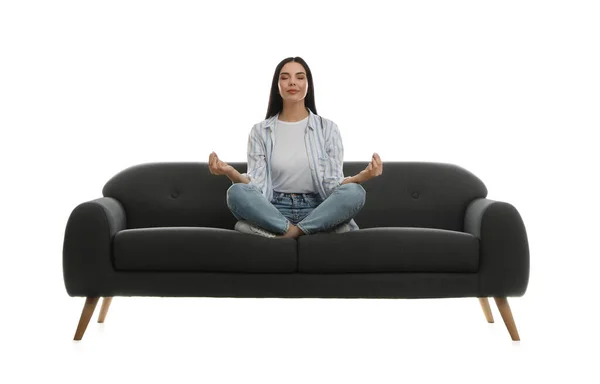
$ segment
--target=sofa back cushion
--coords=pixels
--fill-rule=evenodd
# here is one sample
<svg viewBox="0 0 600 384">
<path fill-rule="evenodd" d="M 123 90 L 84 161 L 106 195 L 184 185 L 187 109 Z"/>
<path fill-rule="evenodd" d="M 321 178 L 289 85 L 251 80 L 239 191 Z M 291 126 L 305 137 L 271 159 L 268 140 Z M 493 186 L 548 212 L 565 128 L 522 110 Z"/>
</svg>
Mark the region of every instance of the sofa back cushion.
<svg viewBox="0 0 600 384">
<path fill-rule="evenodd" d="M 487 189 L 483 182 L 476 176 L 462 167 L 447 163 L 421 162 L 384 162 L 383 174 L 362 184 L 367 193 L 365 207 L 354 217 L 359 228 L 390 227 L 408 227 L 433 228 L 462 231 L 464 226 L 464 216 L 467 206 L 473 199 L 487 197 Z M 367 167 L 368 163 L 351 162 L 344 165 L 344 175 L 355 175 Z"/>
<path fill-rule="evenodd" d="M 225 176 L 215 176 L 210 173 L 207 163 L 191 162 L 144 163 L 130 167 L 113 176 L 102 189 L 103 196 L 116 198 L 125 208 L 128 228 L 194 226 L 232 229 L 237 221 L 226 205 L 226 191 L 233 183 Z M 465 208 L 473 199 L 487 196 L 487 189 L 481 180 L 468 171 L 456 165 L 444 163 L 412 162 L 384 162 L 384 174 L 362 184 L 367 193 L 365 206 L 354 218 L 360 228 L 389 227 L 413 227 L 436 228 L 462 231 Z M 368 162 L 344 162 L 344 175 L 354 176 L 367 167 Z M 241 173 L 247 172 L 247 164 L 243 162 L 228 162 Z"/>
</svg>

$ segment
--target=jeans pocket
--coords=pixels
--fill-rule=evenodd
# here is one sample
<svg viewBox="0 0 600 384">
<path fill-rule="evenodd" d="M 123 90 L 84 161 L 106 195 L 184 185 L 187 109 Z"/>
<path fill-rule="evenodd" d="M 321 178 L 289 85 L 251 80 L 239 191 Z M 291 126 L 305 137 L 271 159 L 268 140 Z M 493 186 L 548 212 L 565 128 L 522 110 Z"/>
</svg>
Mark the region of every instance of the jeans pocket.
<svg viewBox="0 0 600 384">
<path fill-rule="evenodd" d="M 283 197 L 280 195 L 273 194 L 273 196 L 270 202 L 272 203 L 270 204 L 280 203 Z"/>
<path fill-rule="evenodd" d="M 319 206 L 323 201 L 321 197 L 319 196 L 315 197 L 306 197 L 305 199 L 308 204 L 313 208 L 315 208 Z"/>
</svg>

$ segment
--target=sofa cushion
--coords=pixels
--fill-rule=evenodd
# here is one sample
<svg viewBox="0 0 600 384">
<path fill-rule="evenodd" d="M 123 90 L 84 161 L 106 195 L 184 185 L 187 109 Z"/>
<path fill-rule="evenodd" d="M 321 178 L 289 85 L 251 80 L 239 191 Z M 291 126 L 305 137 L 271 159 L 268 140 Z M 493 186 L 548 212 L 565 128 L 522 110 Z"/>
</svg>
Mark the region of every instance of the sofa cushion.
<svg viewBox="0 0 600 384">
<path fill-rule="evenodd" d="M 441 229 L 404 227 L 387 227 L 383 228 L 369 228 L 341 234 L 319 233 L 307 236 L 301 236 L 298 241 L 299 272 L 310 273 L 359 273 L 382 272 L 476 272 L 478 268 L 479 254 L 479 239 L 471 234 Z"/>
<path fill-rule="evenodd" d="M 117 270 L 136 271 L 191 271 L 214 272 L 253 272 L 278 273 L 295 272 L 297 267 L 296 242 L 283 239 L 273 239 L 241 233 L 231 230 L 201 227 L 154 227 L 123 230 L 115 235 L 113 245 L 114 266 Z"/>
</svg>

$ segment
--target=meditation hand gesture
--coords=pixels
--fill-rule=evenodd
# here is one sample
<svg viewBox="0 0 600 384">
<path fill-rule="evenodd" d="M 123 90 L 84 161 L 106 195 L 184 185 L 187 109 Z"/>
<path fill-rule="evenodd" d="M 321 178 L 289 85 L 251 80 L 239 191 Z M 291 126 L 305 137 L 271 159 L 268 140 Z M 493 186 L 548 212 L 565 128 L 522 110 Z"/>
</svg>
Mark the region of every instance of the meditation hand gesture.
<svg viewBox="0 0 600 384">
<path fill-rule="evenodd" d="M 374 153 L 372 159 L 371 163 L 367 167 L 367 168 L 359 173 L 359 177 L 360 177 L 362 182 L 369 180 L 382 174 L 383 170 L 383 165 L 382 161 L 380 157 L 377 153 Z"/>
<path fill-rule="evenodd" d="M 218 159 L 217 154 L 213 151 L 209 156 L 209 169 L 212 175 L 226 175 L 234 170 L 234 168 L 226 163 Z"/>
</svg>

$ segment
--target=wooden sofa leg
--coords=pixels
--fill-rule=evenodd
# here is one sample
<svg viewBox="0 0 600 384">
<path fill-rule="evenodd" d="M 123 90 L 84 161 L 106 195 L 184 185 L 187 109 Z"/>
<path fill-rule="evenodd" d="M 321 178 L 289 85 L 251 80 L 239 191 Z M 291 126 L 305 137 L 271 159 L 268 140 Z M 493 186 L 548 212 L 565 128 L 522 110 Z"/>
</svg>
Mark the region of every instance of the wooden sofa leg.
<svg viewBox="0 0 600 384">
<path fill-rule="evenodd" d="M 494 297 L 496 303 L 506 326 L 511 337 L 513 341 L 519 341 L 520 339 L 514 320 L 512 314 L 508 301 L 506 297 Z"/>
<path fill-rule="evenodd" d="M 494 323 L 494 321 L 489 302 L 487 297 L 479 297 L 479 301 L 480 303 L 485 316 L 488 323 Z"/>
<path fill-rule="evenodd" d="M 88 324 L 92 316 L 99 299 L 99 297 L 87 297 L 83 308 L 78 326 L 75 335 L 74 340 L 81 340 L 86 330 Z"/>
<path fill-rule="evenodd" d="M 112 301 L 112 297 L 104 297 L 99 316 L 98 321 L 98 323 L 103 323 L 106 317 L 109 308 Z"/>
</svg>

